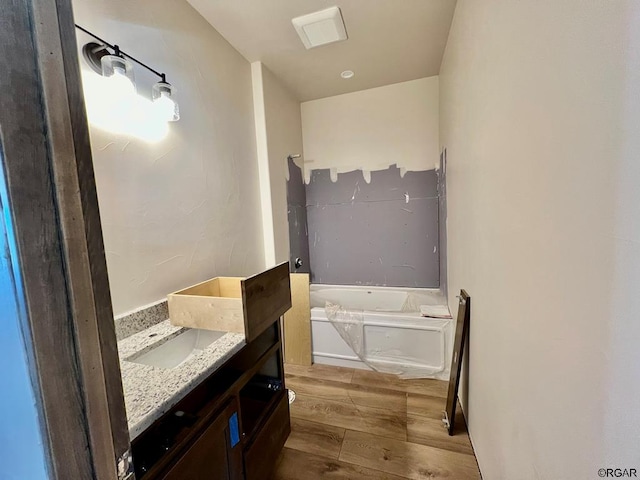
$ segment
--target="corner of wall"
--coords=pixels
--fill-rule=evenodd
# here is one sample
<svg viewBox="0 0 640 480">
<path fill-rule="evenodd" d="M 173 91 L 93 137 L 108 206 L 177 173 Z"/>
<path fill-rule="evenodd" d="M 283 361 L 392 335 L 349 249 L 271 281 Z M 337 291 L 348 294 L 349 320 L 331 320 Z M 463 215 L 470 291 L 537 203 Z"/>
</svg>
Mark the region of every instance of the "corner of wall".
<svg viewBox="0 0 640 480">
<path fill-rule="evenodd" d="M 265 267 L 276 265 L 273 221 L 273 215 L 271 207 L 271 191 L 269 169 L 269 161 L 265 103 L 263 73 L 263 66 L 261 62 L 257 61 L 251 63 L 254 114 L 257 156 L 259 178 L 260 196 Z"/>
</svg>

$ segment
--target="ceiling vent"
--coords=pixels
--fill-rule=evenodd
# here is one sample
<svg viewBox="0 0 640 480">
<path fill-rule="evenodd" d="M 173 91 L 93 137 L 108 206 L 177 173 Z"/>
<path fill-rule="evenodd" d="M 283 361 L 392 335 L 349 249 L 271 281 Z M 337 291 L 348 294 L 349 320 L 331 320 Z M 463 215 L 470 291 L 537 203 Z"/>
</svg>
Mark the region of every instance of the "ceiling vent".
<svg viewBox="0 0 640 480">
<path fill-rule="evenodd" d="M 291 19 L 293 24 L 304 45 L 308 49 L 348 39 L 340 9 L 336 6 L 327 9 Z"/>
</svg>

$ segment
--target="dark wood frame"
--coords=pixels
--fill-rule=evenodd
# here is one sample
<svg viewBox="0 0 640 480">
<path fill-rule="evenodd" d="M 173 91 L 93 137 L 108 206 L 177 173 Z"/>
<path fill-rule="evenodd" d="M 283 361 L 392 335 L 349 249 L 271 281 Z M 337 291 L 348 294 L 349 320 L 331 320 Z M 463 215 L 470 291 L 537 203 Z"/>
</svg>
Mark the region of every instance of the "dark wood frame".
<svg viewBox="0 0 640 480">
<path fill-rule="evenodd" d="M 453 435 L 454 431 L 455 418 L 457 401 L 460 377 L 465 344 L 468 334 L 470 318 L 471 299 L 465 290 L 461 290 L 459 298 L 459 305 L 452 356 L 451 369 L 444 422 L 447 427 L 449 435 Z"/>
<path fill-rule="evenodd" d="M 7 0 L 0 11 L 0 49 L 7 54 L 0 56 L 0 150 L 4 180 L 2 207 L 4 215 L 11 219 L 17 249 L 11 260 L 21 279 L 16 300 L 27 307 L 22 326 L 27 346 L 30 369 L 42 420 L 42 429 L 48 455 L 50 477 L 62 479 L 95 478 L 109 480 L 126 477 L 118 474 L 118 461 L 123 472 L 128 471 L 129 441 L 117 348 L 92 161 L 88 129 L 81 84 L 71 0 Z"/>
</svg>

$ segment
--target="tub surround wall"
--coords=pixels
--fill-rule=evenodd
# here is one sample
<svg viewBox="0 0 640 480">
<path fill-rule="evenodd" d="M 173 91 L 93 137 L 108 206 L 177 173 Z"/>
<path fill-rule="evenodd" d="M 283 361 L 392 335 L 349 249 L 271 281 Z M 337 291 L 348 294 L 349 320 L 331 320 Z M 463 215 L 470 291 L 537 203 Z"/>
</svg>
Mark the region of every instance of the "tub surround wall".
<svg viewBox="0 0 640 480">
<path fill-rule="evenodd" d="M 440 286 L 438 221 L 439 216 L 438 181 L 438 77 L 430 77 L 302 103 L 302 124 L 305 160 L 304 167 L 307 202 L 307 217 L 312 281 L 317 283 L 417 287 L 436 287 Z"/>
<path fill-rule="evenodd" d="M 419 287 L 439 287 L 438 216 L 438 178 L 435 170 L 401 173 L 399 168 L 393 166 L 386 170 L 370 172 L 370 183 L 365 180 L 362 170 L 337 174 L 337 181 L 332 181 L 330 170 L 314 170 L 306 190 L 309 242 L 312 282 L 329 284 Z"/>
<path fill-rule="evenodd" d="M 305 159 L 305 172 L 308 183 L 312 170 L 332 168 L 337 172 L 346 172 L 358 169 L 367 171 L 384 170 L 393 164 L 404 170 L 424 171 L 435 168 L 438 162 L 439 142 L 438 77 L 434 76 L 301 103 L 302 125 Z"/>
<path fill-rule="evenodd" d="M 293 271 L 300 273 L 310 273 L 310 262 L 308 236 L 307 209 L 306 189 L 304 182 L 302 169 L 295 163 L 293 159 L 288 159 L 287 195 L 289 237 L 290 245 L 290 265 Z M 298 257 L 302 260 L 303 264 L 301 268 L 295 269 L 295 262 Z"/>
<path fill-rule="evenodd" d="M 180 1 L 73 0 L 76 22 L 108 40 L 116 42 L 129 53 L 167 74 L 167 78 L 177 87 L 182 119 L 169 125 L 168 134 L 161 140 L 150 142 L 129 135 L 109 133 L 90 124 L 93 155 L 105 246 L 114 310 L 117 315 L 163 299 L 168 293 L 218 275 L 247 275 L 263 269 L 264 262 L 250 64 L 219 35 L 188 3 Z M 148 94 L 157 78 L 136 66 L 136 83 L 141 94 Z M 78 33 L 79 47 L 90 40 L 85 34 Z M 81 59 L 83 74 L 95 75 Z"/>
</svg>

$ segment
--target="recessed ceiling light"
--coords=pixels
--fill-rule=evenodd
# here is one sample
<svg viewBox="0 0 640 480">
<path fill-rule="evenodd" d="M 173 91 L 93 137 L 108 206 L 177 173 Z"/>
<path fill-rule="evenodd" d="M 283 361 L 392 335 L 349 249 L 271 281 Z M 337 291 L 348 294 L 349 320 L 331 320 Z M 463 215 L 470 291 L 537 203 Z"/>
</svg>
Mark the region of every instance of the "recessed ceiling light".
<svg viewBox="0 0 640 480">
<path fill-rule="evenodd" d="M 355 75 L 353 71 L 349 70 L 345 70 L 339 75 L 344 79 L 349 79 L 353 77 Z"/>
</svg>

